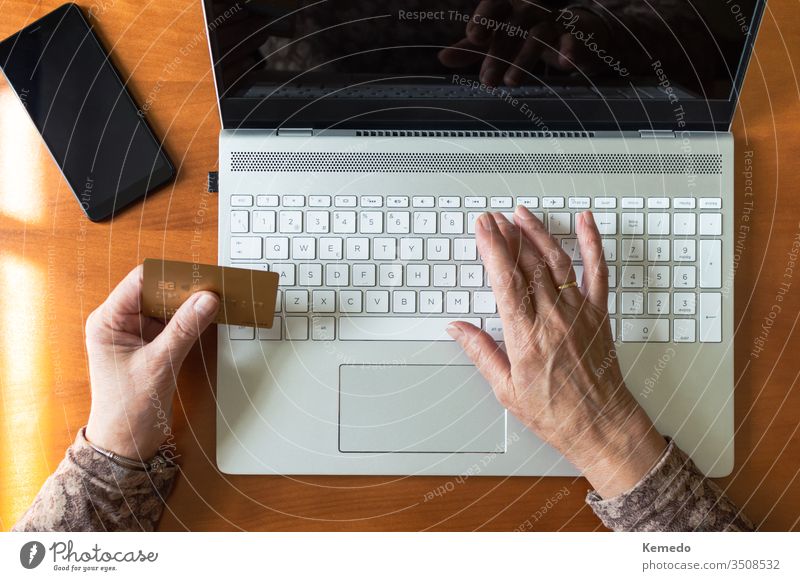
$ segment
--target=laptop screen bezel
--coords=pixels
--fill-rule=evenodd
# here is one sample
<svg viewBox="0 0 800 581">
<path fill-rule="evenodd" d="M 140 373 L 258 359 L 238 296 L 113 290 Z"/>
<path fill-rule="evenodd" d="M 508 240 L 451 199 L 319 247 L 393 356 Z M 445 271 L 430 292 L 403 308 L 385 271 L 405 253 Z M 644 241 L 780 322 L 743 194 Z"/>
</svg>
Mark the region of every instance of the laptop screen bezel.
<svg viewBox="0 0 800 581">
<path fill-rule="evenodd" d="M 684 100 L 680 116 L 676 115 L 674 105 L 665 101 L 650 101 L 634 99 L 519 99 L 535 116 L 533 120 L 520 114 L 521 107 L 512 108 L 498 100 L 459 100 L 457 108 L 442 105 L 439 100 L 374 100 L 366 99 L 350 100 L 326 99 L 315 101 L 282 98 L 273 100 L 227 96 L 223 87 L 215 37 L 207 33 L 221 121 L 224 129 L 302 128 L 321 129 L 471 130 L 562 131 L 619 131 L 662 130 L 683 131 L 729 131 L 765 9 L 766 0 L 757 0 L 754 12 L 730 94 L 728 99 L 706 99 Z M 210 8 L 213 0 L 202 0 L 206 25 L 215 18 Z"/>
</svg>

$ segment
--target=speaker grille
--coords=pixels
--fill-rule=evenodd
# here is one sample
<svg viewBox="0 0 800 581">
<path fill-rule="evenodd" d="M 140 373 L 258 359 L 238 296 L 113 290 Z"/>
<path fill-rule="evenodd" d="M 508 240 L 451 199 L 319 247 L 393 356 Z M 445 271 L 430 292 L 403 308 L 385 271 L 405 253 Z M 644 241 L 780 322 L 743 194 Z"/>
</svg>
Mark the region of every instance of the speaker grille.
<svg viewBox="0 0 800 581">
<path fill-rule="evenodd" d="M 355 135 L 361 137 L 411 137 L 462 138 L 466 137 L 475 138 L 589 138 L 596 136 L 594 132 L 586 131 L 495 131 L 472 130 L 356 130 Z"/>
<path fill-rule="evenodd" d="M 404 173 L 476 173 L 599 174 L 720 174 L 722 170 L 722 156 L 717 154 L 596 154 L 454 153 L 279 152 L 235 151 L 231 155 L 231 171 L 236 172 Z"/>
</svg>

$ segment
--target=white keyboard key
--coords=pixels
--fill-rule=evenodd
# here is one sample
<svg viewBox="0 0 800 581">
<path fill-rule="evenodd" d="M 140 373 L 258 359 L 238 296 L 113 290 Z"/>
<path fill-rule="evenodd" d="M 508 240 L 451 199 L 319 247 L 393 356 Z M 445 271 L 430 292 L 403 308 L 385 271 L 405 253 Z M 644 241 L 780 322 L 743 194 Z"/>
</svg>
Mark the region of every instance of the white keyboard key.
<svg viewBox="0 0 800 581">
<path fill-rule="evenodd" d="M 699 297 L 697 317 L 699 321 L 699 340 L 702 342 L 713 342 L 717 343 L 722 341 L 722 297 L 721 293 L 701 293 Z"/>
<path fill-rule="evenodd" d="M 335 338 L 335 317 L 314 317 L 312 320 L 312 339 L 318 341 L 333 341 Z"/>
<path fill-rule="evenodd" d="M 700 240 L 700 263 L 699 284 L 700 288 L 721 288 L 722 284 L 722 272 L 721 268 L 722 258 L 722 253 L 721 240 Z"/>
<path fill-rule="evenodd" d="M 282 309 L 283 304 L 282 306 L 283 300 L 282 302 L 283 291 L 279 289 L 277 292 L 276 299 L 276 306 L 275 308 L 276 312 L 280 312 Z"/>
<path fill-rule="evenodd" d="M 696 312 L 696 295 L 693 293 L 674 293 L 673 298 L 673 312 L 677 315 L 694 315 Z"/>
<path fill-rule="evenodd" d="M 397 242 L 395 238 L 373 238 L 373 260 L 378 260 L 391 261 L 397 259 Z"/>
<path fill-rule="evenodd" d="M 331 207 L 331 196 L 327 195 L 310 195 L 309 198 L 309 207 Z"/>
<path fill-rule="evenodd" d="M 249 233 L 249 211 L 231 211 L 230 229 L 231 233 Z"/>
<path fill-rule="evenodd" d="M 694 236 L 696 233 L 696 215 L 688 213 L 677 213 L 673 215 L 673 232 L 675 236 Z"/>
<path fill-rule="evenodd" d="M 465 198 L 465 202 L 464 204 L 466 208 L 487 208 L 487 198 L 478 196 L 470 196 Z"/>
<path fill-rule="evenodd" d="M 417 293 L 414 291 L 394 291 L 392 297 L 392 310 L 396 313 L 416 313 L 416 301 Z"/>
<path fill-rule="evenodd" d="M 675 209 L 695 209 L 696 205 L 696 201 L 695 198 L 683 197 L 681 198 L 675 198 L 673 201 L 673 205 Z"/>
<path fill-rule="evenodd" d="M 277 207 L 279 204 L 279 197 L 276 195 L 259 195 L 256 200 L 257 206 L 262 207 Z"/>
<path fill-rule="evenodd" d="M 406 211 L 395 211 L 387 213 L 387 223 L 386 225 L 388 234 L 408 234 L 410 231 L 410 213 Z"/>
<path fill-rule="evenodd" d="M 370 239 L 366 238 L 352 238 L 348 237 L 346 240 L 346 260 L 369 260 Z"/>
<path fill-rule="evenodd" d="M 331 287 L 342 287 L 350 285 L 349 276 L 349 266 L 346 264 L 337 264 L 331 263 L 325 265 L 325 285 Z"/>
<path fill-rule="evenodd" d="M 551 235 L 567 235 L 571 233 L 571 214 L 567 213 L 548 213 L 548 229 Z"/>
<path fill-rule="evenodd" d="M 493 292 L 481 291 L 476 291 L 473 295 L 473 312 L 477 314 L 495 314 L 497 311 L 495 298 Z"/>
<path fill-rule="evenodd" d="M 521 196 L 517 198 L 517 206 L 524 206 L 529 209 L 534 209 L 539 207 L 539 198 L 532 196 Z"/>
<path fill-rule="evenodd" d="M 616 342 L 617 340 L 616 327 L 617 329 L 617 321 L 616 319 L 612 319 L 611 318 L 610 323 L 612 334 L 612 340 Z"/>
<path fill-rule="evenodd" d="M 402 286 L 402 280 L 403 266 L 399 264 L 382 264 L 380 267 L 380 285 L 386 287 L 397 287 Z M 451 268 L 455 268 L 454 264 Z"/>
<path fill-rule="evenodd" d="M 314 290 L 312 293 L 312 310 L 316 313 L 331 313 L 335 312 L 336 307 L 335 303 L 336 299 L 335 291 L 329 290 Z"/>
<path fill-rule="evenodd" d="M 303 341 L 308 340 L 308 317 L 291 317 L 287 316 L 285 319 L 285 327 L 286 339 L 292 341 Z"/>
<path fill-rule="evenodd" d="M 435 234 L 437 230 L 437 216 L 436 212 L 414 212 L 414 227 L 413 232 L 416 234 Z"/>
<path fill-rule="evenodd" d="M 477 212 L 469 212 L 467 216 L 467 234 L 475 234 L 475 226 L 478 219 L 483 213 Z"/>
<path fill-rule="evenodd" d="M 279 316 L 275 316 L 273 322 L 272 328 L 258 328 L 258 339 L 264 341 L 281 340 L 283 327 L 282 318 Z"/>
<path fill-rule="evenodd" d="M 284 195 L 282 198 L 282 205 L 285 207 L 301 207 L 305 206 L 305 196 L 301 195 Z"/>
<path fill-rule="evenodd" d="M 335 211 L 334 214 L 333 229 L 333 233 L 342 234 L 352 234 L 356 232 L 356 213 L 351 211 Z"/>
<path fill-rule="evenodd" d="M 409 196 L 387 196 L 387 207 L 394 208 L 405 208 L 409 207 L 410 201 Z"/>
<path fill-rule="evenodd" d="M 230 205 L 233 207 L 251 207 L 253 204 L 253 196 L 249 195 L 232 195 L 230 199 Z"/>
<path fill-rule="evenodd" d="M 292 238 L 292 260 L 314 260 L 316 257 L 316 239 L 312 238 Z"/>
<path fill-rule="evenodd" d="M 365 293 L 366 309 L 365 309 L 367 313 L 389 313 L 389 292 L 380 290 L 372 290 Z"/>
<path fill-rule="evenodd" d="M 673 287 L 678 288 L 694 288 L 696 284 L 696 268 L 693 266 L 676 266 L 674 269 L 674 276 Z"/>
<path fill-rule="evenodd" d="M 555 209 L 560 209 L 565 207 L 565 201 L 563 197 L 554 196 L 542 197 L 542 208 Z"/>
<path fill-rule="evenodd" d="M 693 343 L 696 339 L 695 330 L 696 332 L 696 322 L 692 319 L 675 319 L 673 322 L 673 338 L 675 343 Z"/>
<path fill-rule="evenodd" d="M 602 244 L 604 251 L 605 258 L 607 262 L 611 262 L 616 261 L 617 257 L 617 244 L 616 240 L 612 239 L 603 239 Z"/>
<path fill-rule="evenodd" d="M 419 309 L 420 313 L 433 314 L 438 314 L 443 312 L 443 295 L 442 291 L 421 291 L 419 297 Z"/>
<path fill-rule="evenodd" d="M 252 216 L 253 220 L 253 233 L 275 233 L 276 229 L 276 211 L 254 211 Z"/>
<path fill-rule="evenodd" d="M 400 259 L 405 261 L 414 260 L 423 260 L 423 255 L 424 241 L 420 238 L 403 238 L 400 242 Z"/>
<path fill-rule="evenodd" d="M 640 213 L 622 213 L 622 224 L 621 231 L 623 235 L 644 235 L 644 214 Z"/>
<path fill-rule="evenodd" d="M 622 270 L 622 288 L 643 288 L 644 284 L 644 268 L 641 266 L 637 266 L 623 265 Z"/>
<path fill-rule="evenodd" d="M 372 264 L 356 264 L 352 266 L 352 285 L 358 287 L 364 287 L 366 286 L 371 287 L 376 286 L 376 265 Z M 382 268 L 388 265 L 381 265 Z"/>
<path fill-rule="evenodd" d="M 644 295 L 641 293 L 622 292 L 621 295 L 621 299 L 620 310 L 622 314 L 629 315 L 639 315 L 643 314 L 644 304 Z"/>
<path fill-rule="evenodd" d="M 406 286 L 413 287 L 426 287 L 430 286 L 430 268 L 428 264 L 416 265 L 411 264 L 406 266 Z"/>
<path fill-rule="evenodd" d="M 699 208 L 709 210 L 718 210 L 722 209 L 722 198 L 699 198 Z"/>
<path fill-rule="evenodd" d="M 609 315 L 613 315 L 617 313 L 617 292 L 609 292 L 608 297 L 607 308 Z"/>
<path fill-rule="evenodd" d="M 447 313 L 456 314 L 465 314 L 469 313 L 470 302 L 469 299 L 469 293 L 465 291 L 451 291 L 447 293 L 446 299 L 447 307 L 446 306 Z"/>
<path fill-rule="evenodd" d="M 295 286 L 295 264 L 272 264 L 271 270 L 279 275 L 279 285 L 284 286 Z"/>
<path fill-rule="evenodd" d="M 457 282 L 456 277 L 456 266 L 451 264 L 438 264 L 433 266 L 433 286 L 438 287 L 455 287 Z"/>
<path fill-rule="evenodd" d="M 509 209 L 513 207 L 513 198 L 508 196 L 494 196 L 496 197 L 491 197 L 490 202 L 491 207 L 497 209 Z"/>
<path fill-rule="evenodd" d="M 670 288 L 671 284 L 670 277 L 670 266 L 648 266 L 647 275 L 648 276 L 647 283 L 648 288 L 654 289 L 659 288 Z"/>
<path fill-rule="evenodd" d="M 334 197 L 334 203 L 336 207 L 348 207 L 352 208 L 357 206 L 357 197 L 353 195 L 339 195 Z"/>
<path fill-rule="evenodd" d="M 677 262 L 694 262 L 696 259 L 696 240 L 673 240 L 673 260 Z"/>
<path fill-rule="evenodd" d="M 670 337 L 670 321 L 667 319 L 623 319 L 621 322 L 621 338 L 622 342 L 668 342 Z"/>
<path fill-rule="evenodd" d="M 595 197 L 594 202 L 595 208 L 600 209 L 617 209 L 617 199 L 612 197 Z"/>
<path fill-rule="evenodd" d="M 452 322 L 463 321 L 481 328 L 481 319 L 477 318 L 413 317 L 346 317 L 339 320 L 339 336 L 341 340 L 392 341 L 453 341 L 452 337 L 445 331 Z"/>
<path fill-rule="evenodd" d="M 574 209 L 589 209 L 591 205 L 591 199 L 588 197 L 569 197 L 568 204 L 569 208 Z"/>
<path fill-rule="evenodd" d="M 412 206 L 415 208 L 431 208 L 435 207 L 435 198 L 432 196 L 414 196 L 412 199 Z"/>
<path fill-rule="evenodd" d="M 230 254 L 232 260 L 259 260 L 262 258 L 263 242 L 261 237 L 232 237 L 230 241 Z"/>
<path fill-rule="evenodd" d="M 303 226 L 303 214 L 299 211 L 281 211 L 279 214 L 279 231 L 282 233 L 301 233 Z"/>
<path fill-rule="evenodd" d="M 573 262 L 582 262 L 579 246 L 577 239 L 571 238 L 566 238 L 561 240 L 561 244 L 562 248 L 566 254 L 570 257 Z"/>
<path fill-rule="evenodd" d="M 450 260 L 450 243 L 449 239 L 441 238 L 430 238 L 426 240 L 426 256 L 427 260 L 436 261 L 441 261 Z"/>
<path fill-rule="evenodd" d="M 487 318 L 485 331 L 497 342 L 504 341 L 502 320 L 499 318 Z"/>
<path fill-rule="evenodd" d="M 671 254 L 670 249 L 670 241 L 661 239 L 650 239 L 648 242 L 648 261 L 653 262 L 669 262 Z"/>
<path fill-rule="evenodd" d="M 475 238 L 469 238 L 467 239 L 457 239 L 453 240 L 453 246 L 454 260 L 459 261 L 470 261 L 477 260 L 478 256 Z"/>
<path fill-rule="evenodd" d="M 366 234 L 378 234 L 383 233 L 383 219 L 384 215 L 382 212 L 372 211 L 361 211 L 359 219 L 360 223 L 359 228 L 359 233 Z"/>
<path fill-rule="evenodd" d="M 442 212 L 440 215 L 440 232 L 443 234 L 464 234 L 464 215 L 460 212 Z"/>
<path fill-rule="evenodd" d="M 670 232 L 670 215 L 667 213 L 649 213 L 647 219 L 647 234 L 653 236 L 668 236 Z"/>
<path fill-rule="evenodd" d="M 609 276 L 609 288 L 617 288 L 617 270 L 616 266 L 608 266 Z"/>
<path fill-rule="evenodd" d="M 622 253 L 621 260 L 626 261 L 644 261 L 644 240 L 640 239 L 622 239 Z"/>
<path fill-rule="evenodd" d="M 701 213 L 699 216 L 699 234 L 702 236 L 718 236 L 722 235 L 722 215 L 718 213 Z"/>
<path fill-rule="evenodd" d="M 339 311 L 346 314 L 362 312 L 362 291 L 358 290 L 343 290 L 339 292 Z M 340 328 L 342 323 L 345 319 L 340 319 Z M 340 339 L 341 337 L 341 331 L 340 333 Z"/>
<path fill-rule="evenodd" d="M 255 340 L 255 328 L 246 326 L 231 325 L 228 326 L 229 336 L 230 340 Z"/>
<path fill-rule="evenodd" d="M 298 267 L 299 284 L 302 286 L 322 286 L 322 264 L 300 264 Z"/>
<path fill-rule="evenodd" d="M 612 236 L 617 234 L 617 214 L 601 212 L 599 213 L 595 212 L 593 216 L 599 232 L 603 236 Z"/>
<path fill-rule="evenodd" d="M 483 287 L 483 265 L 460 265 L 460 287 Z"/>
<path fill-rule="evenodd" d="M 339 238 L 324 237 L 319 239 L 319 255 L 321 260 L 342 260 L 343 254 L 343 240 Z"/>
<path fill-rule="evenodd" d="M 669 293 L 664 293 L 658 292 L 654 293 L 650 292 L 647 297 L 648 307 L 648 315 L 668 315 L 670 312 L 670 297 Z"/>
<path fill-rule="evenodd" d="M 361 196 L 360 201 L 361 207 L 383 207 L 383 196 L 366 195 L 368 196 Z"/>
<path fill-rule="evenodd" d="M 583 284 L 584 266 L 576 264 L 572 266 L 576 276 L 576 281 L 579 288 L 581 288 Z"/>
<path fill-rule="evenodd" d="M 461 208 L 461 198 L 454 196 L 444 196 L 439 198 L 439 208 Z"/>
<path fill-rule="evenodd" d="M 304 290 L 286 290 L 284 294 L 285 311 L 288 313 L 301 313 L 308 312 L 309 306 L 309 300 L 308 291 Z"/>
<path fill-rule="evenodd" d="M 659 197 L 647 198 L 647 205 L 648 209 L 670 209 L 670 202 L 669 198 Z"/>
<path fill-rule="evenodd" d="M 640 197 L 622 197 L 621 207 L 624 209 L 644 209 L 644 198 Z"/>
<path fill-rule="evenodd" d="M 330 214 L 326 211 L 308 211 L 306 217 L 306 230 L 308 233 L 319 234 L 325 234 L 329 233 L 330 227 Z"/>
</svg>

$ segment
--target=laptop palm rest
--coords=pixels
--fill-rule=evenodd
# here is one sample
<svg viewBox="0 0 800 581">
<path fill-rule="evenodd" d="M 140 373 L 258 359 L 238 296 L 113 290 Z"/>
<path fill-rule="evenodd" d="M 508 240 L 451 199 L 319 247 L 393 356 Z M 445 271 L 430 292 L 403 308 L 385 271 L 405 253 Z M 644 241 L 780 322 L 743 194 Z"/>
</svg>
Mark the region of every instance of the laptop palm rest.
<svg viewBox="0 0 800 581">
<path fill-rule="evenodd" d="M 416 452 L 443 453 L 466 452 L 479 453 L 504 452 L 506 443 L 506 413 L 496 400 L 489 386 L 472 365 L 340 365 L 340 390 L 339 448 L 341 452 Z"/>
</svg>

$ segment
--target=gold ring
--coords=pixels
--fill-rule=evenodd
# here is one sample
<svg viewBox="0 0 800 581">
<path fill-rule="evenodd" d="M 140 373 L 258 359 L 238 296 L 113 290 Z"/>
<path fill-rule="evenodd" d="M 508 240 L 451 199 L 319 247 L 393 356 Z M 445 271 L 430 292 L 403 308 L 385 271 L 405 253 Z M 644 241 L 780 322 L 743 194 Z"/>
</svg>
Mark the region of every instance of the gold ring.
<svg viewBox="0 0 800 581">
<path fill-rule="evenodd" d="M 574 288 L 578 286 L 578 285 L 577 281 L 572 281 L 559 286 L 558 285 L 558 290 L 564 290 L 570 288 Z"/>
</svg>

